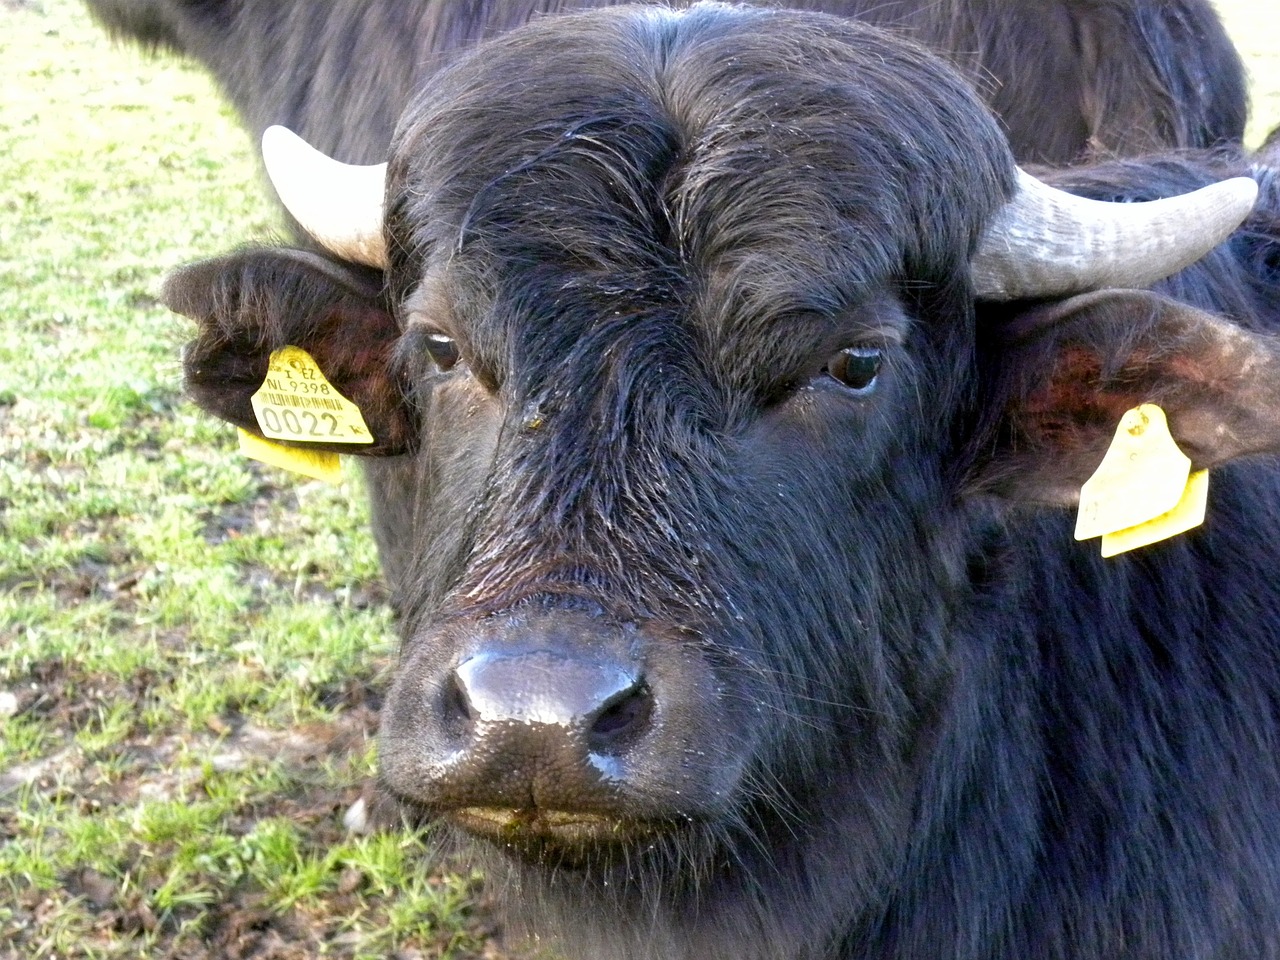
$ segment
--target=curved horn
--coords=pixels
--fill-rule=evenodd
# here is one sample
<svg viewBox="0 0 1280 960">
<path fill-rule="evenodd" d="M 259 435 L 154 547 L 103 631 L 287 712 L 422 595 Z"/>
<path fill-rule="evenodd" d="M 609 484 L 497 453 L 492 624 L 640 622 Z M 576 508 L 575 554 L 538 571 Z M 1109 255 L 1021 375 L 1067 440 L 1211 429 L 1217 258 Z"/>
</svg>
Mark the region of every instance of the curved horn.
<svg viewBox="0 0 1280 960">
<path fill-rule="evenodd" d="M 345 164 L 330 158 L 283 126 L 270 126 L 262 136 L 262 153 L 268 175 L 282 203 L 308 234 L 327 250 L 342 258 L 382 269 L 387 268 L 388 260 L 383 232 L 383 198 L 385 190 L 386 164 L 363 166 Z"/>
<path fill-rule="evenodd" d="M 1248 177 L 1232 178 L 1180 196 L 1140 203 L 1116 203 L 1091 200 L 1053 188 L 1019 169 L 1019 192 L 990 222 L 972 262 L 974 285 L 980 299 L 1001 300 L 1058 296 L 1112 287 L 1144 288 L 1195 262 L 1228 237 L 1251 212 L 1258 192 L 1257 184 Z"/>
</svg>

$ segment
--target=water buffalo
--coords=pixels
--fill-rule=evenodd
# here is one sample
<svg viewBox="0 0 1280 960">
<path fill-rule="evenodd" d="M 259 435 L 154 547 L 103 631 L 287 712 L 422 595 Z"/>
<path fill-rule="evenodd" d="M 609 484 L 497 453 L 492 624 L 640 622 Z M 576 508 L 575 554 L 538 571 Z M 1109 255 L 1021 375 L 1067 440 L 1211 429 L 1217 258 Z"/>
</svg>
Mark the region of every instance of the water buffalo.
<svg viewBox="0 0 1280 960">
<path fill-rule="evenodd" d="M 274 130 L 265 144 L 273 181 L 314 246 L 248 249 L 179 270 L 165 300 L 199 325 L 184 360 L 189 393 L 215 415 L 257 431 L 251 402 L 275 349 L 300 345 L 362 410 L 376 440 L 361 452 L 400 463 L 404 650 L 382 719 L 382 776 L 390 791 L 469 845 L 515 920 L 581 958 L 1073 958 L 1280 958 L 1280 648 L 1280 471 L 1261 455 L 1280 450 L 1280 355 L 1275 338 L 1280 231 L 1275 174 L 1223 153 L 1118 162 L 1047 176 L 1084 200 L 1017 169 L 1007 136 L 963 76 L 912 42 L 830 15 L 702 4 L 683 10 L 620 8 L 544 19 L 493 39 L 439 71 L 404 110 L 385 166 L 345 168 Z M 1070 509 L 1127 409 L 1156 402 L 1195 468 L 1213 468 L 1207 526 L 1109 561 L 1072 539 Z"/>
</svg>

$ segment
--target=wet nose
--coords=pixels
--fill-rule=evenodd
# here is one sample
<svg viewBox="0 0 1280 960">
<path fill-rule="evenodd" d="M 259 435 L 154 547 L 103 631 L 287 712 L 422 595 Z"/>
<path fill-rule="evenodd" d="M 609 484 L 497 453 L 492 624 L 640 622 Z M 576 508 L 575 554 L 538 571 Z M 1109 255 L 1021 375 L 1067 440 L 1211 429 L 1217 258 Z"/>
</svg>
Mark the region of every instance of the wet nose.
<svg viewBox="0 0 1280 960">
<path fill-rule="evenodd" d="M 476 619 L 460 618 L 426 629 L 405 654 L 383 710 L 380 746 L 384 779 L 397 794 L 434 813 L 451 816 L 466 829 L 507 838 L 520 831 L 622 829 L 622 824 L 655 823 L 721 809 L 741 765 L 722 762 L 743 720 L 756 712 L 734 712 L 742 698 L 726 701 L 709 662 L 682 631 L 649 623 L 617 622 L 593 611 L 530 604 L 526 608 Z"/>
<path fill-rule="evenodd" d="M 644 745 L 655 715 L 655 701 L 639 663 L 602 654 L 593 656 L 572 648 L 513 651 L 506 645 L 474 652 L 454 669 L 444 692 L 443 728 L 452 747 L 434 786 L 446 805 L 522 809 L 605 810 L 613 806 L 617 786 L 627 779 L 631 753 Z"/>
<path fill-rule="evenodd" d="M 473 748 L 492 735 L 512 740 L 535 736 L 552 741 L 561 740 L 591 754 L 611 755 L 625 749 L 626 744 L 642 736 L 652 712 L 652 697 L 637 667 L 606 660 L 584 659 L 546 650 L 513 654 L 480 653 L 462 662 L 453 673 L 455 696 L 449 707 L 454 725 L 472 737 Z"/>
</svg>

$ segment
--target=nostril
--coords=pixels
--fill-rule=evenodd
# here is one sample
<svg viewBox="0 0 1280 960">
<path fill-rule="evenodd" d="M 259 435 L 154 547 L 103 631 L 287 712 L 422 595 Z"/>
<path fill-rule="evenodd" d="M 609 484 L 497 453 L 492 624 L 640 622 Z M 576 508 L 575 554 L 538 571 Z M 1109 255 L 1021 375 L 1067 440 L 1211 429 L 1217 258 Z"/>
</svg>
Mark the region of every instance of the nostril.
<svg viewBox="0 0 1280 960">
<path fill-rule="evenodd" d="M 477 714 L 467 693 L 465 683 L 460 674 L 454 673 L 451 678 L 451 682 L 447 683 L 443 692 L 443 714 L 447 728 L 455 734 L 464 734 L 472 728 L 477 718 Z"/>
<path fill-rule="evenodd" d="M 647 729 L 653 708 L 653 698 L 649 687 L 640 681 L 627 689 L 620 691 L 608 700 L 597 714 L 588 731 L 589 748 L 596 753 L 617 753 L 634 743 Z"/>
<path fill-rule="evenodd" d="M 614 660 L 569 656 L 553 651 L 535 650 L 509 653 L 479 652 L 462 661 L 442 690 L 440 699 L 446 719 L 446 732 L 463 741 L 474 737 L 525 738 L 532 749 L 533 739 L 543 739 L 542 749 L 559 737 L 565 749 L 617 755 L 630 747 L 650 726 L 655 697 L 636 668 Z"/>
</svg>

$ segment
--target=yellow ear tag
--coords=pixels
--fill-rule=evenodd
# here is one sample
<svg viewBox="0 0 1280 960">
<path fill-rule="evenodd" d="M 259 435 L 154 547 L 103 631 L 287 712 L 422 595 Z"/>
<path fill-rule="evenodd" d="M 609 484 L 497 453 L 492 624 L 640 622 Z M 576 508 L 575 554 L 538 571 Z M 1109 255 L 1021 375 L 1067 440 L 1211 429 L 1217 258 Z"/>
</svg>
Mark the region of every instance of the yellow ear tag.
<svg viewBox="0 0 1280 960">
<path fill-rule="evenodd" d="M 284 446 L 258 437 L 240 428 L 239 432 L 239 447 L 242 454 L 256 460 L 316 479 L 336 484 L 342 479 L 339 455 L 330 451 L 309 450 Z"/>
<path fill-rule="evenodd" d="M 1103 556 L 1111 556 L 1185 532 L 1203 521 L 1208 481 L 1207 470 L 1191 475 L 1191 460 L 1180 451 L 1169 430 L 1164 410 L 1153 404 L 1144 404 L 1125 413 L 1102 463 L 1082 488 L 1075 537 L 1080 540 L 1103 536 Z"/>
<path fill-rule="evenodd" d="M 1205 518 L 1208 492 L 1208 469 L 1191 473 L 1182 498 L 1174 509 L 1140 525 L 1103 535 L 1101 542 L 1102 557 L 1109 557 L 1175 536 L 1202 524 Z"/>
<path fill-rule="evenodd" d="M 260 430 L 266 437 L 298 443 L 331 443 L 364 444 L 373 443 L 373 438 L 357 406 L 339 393 L 327 380 L 312 357 L 296 346 L 287 346 L 272 353 L 269 362 L 269 370 L 263 384 L 251 397 L 251 404 Z"/>
<path fill-rule="evenodd" d="M 1177 447 L 1170 433 L 1163 409 L 1153 404 L 1145 404 L 1125 412 L 1102 462 L 1082 487 L 1075 536 L 1079 541 L 1129 528 L 1153 519 L 1174 508 L 1182 497 L 1190 472 L 1190 461 Z"/>
</svg>

